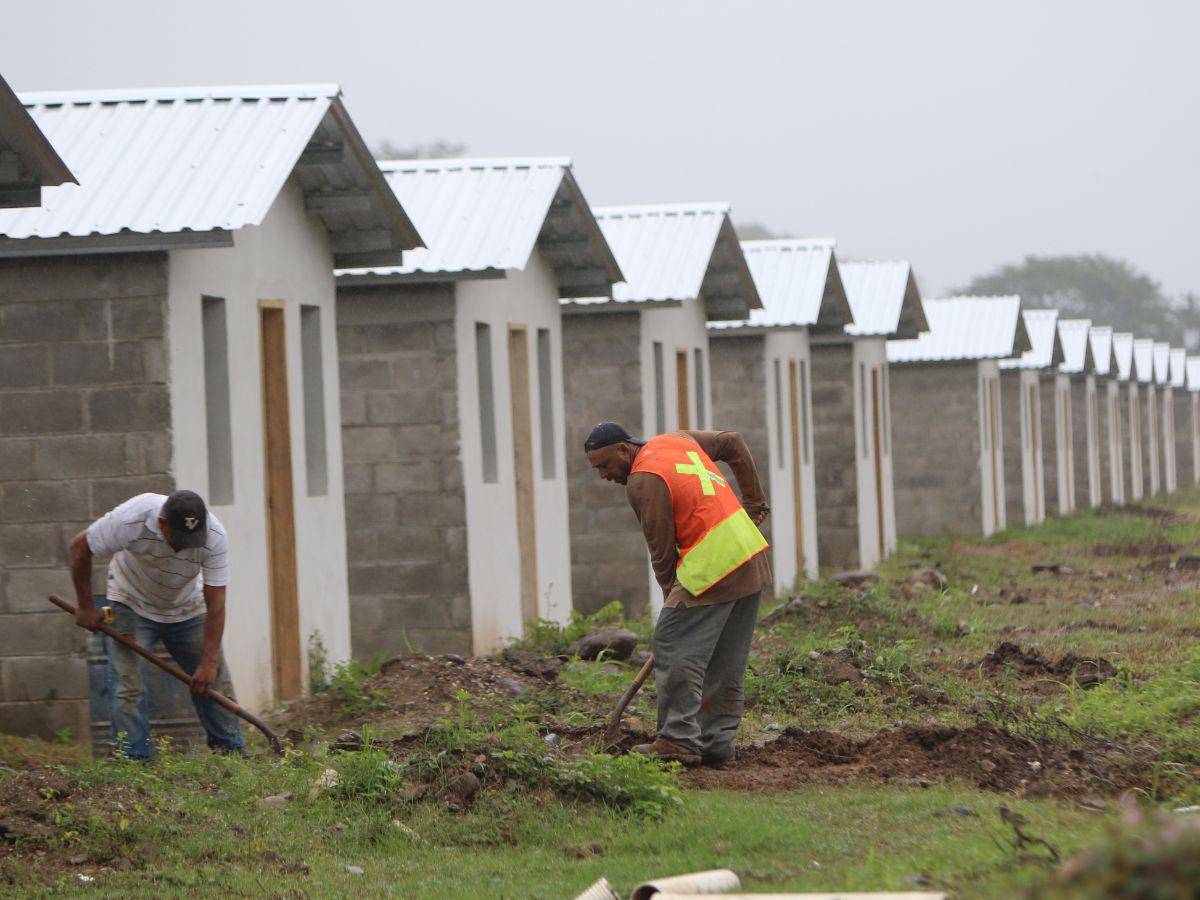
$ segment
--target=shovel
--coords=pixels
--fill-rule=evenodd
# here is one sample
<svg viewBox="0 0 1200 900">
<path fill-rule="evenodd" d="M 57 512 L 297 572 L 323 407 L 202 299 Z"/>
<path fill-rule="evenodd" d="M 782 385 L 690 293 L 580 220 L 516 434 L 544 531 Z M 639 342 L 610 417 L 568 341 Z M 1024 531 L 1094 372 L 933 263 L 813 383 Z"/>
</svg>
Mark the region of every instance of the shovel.
<svg viewBox="0 0 1200 900">
<path fill-rule="evenodd" d="M 654 669 L 654 658 L 652 653 L 647 659 L 631 684 L 619 700 L 613 712 L 604 735 L 604 743 L 606 747 L 617 743 L 619 739 L 621 718 L 627 707 Z"/>
<path fill-rule="evenodd" d="M 138 644 L 131 638 L 119 632 L 102 621 L 97 625 L 97 629 L 141 656 L 154 665 L 191 687 L 192 677 L 176 666 L 163 660 Z M 280 756 L 284 751 L 283 745 L 273 731 L 257 717 L 241 707 L 235 702 L 214 689 L 209 688 L 204 695 L 255 727 L 265 735 L 273 751 Z M 51 594 L 49 601 L 71 615 L 75 616 L 76 608 L 58 596 Z"/>
</svg>

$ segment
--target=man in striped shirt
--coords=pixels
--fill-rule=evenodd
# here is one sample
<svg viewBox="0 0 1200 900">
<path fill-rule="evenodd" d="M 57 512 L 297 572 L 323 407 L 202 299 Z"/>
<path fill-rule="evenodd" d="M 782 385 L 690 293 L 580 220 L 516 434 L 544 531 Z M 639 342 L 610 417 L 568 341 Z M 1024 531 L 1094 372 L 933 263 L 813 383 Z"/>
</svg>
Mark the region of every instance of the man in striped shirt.
<svg viewBox="0 0 1200 900">
<path fill-rule="evenodd" d="M 192 675 L 193 703 L 212 748 L 220 752 L 242 752 L 243 744 L 237 717 L 204 695 L 211 686 L 232 697 L 229 675 L 220 650 L 225 618 L 225 598 L 228 579 L 228 542 L 224 528 L 195 492 L 181 490 L 168 495 L 142 493 L 116 507 L 74 538 L 69 546 L 69 561 L 77 598 L 76 624 L 94 632 L 102 617 L 91 596 L 92 557 L 110 557 L 105 601 L 114 609 L 116 629 L 149 649 L 160 640 L 179 666 Z M 148 759 L 152 754 L 144 660 L 124 646 L 108 639 L 106 646 L 110 673 L 117 685 L 112 697 L 113 742 L 132 758 Z"/>
</svg>

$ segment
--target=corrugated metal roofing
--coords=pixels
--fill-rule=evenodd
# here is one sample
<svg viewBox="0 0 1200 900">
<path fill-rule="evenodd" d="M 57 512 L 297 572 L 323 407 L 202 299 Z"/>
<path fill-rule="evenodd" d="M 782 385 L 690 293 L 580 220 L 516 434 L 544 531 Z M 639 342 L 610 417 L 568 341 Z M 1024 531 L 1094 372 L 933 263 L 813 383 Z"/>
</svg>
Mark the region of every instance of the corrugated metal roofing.
<svg viewBox="0 0 1200 900">
<path fill-rule="evenodd" d="M 109 236 L 123 233 L 144 234 L 227 231 L 260 224 L 305 150 L 318 133 L 333 146 L 344 148 L 344 155 L 327 165 L 305 166 L 306 189 L 364 189 L 370 208 L 321 213 L 331 231 L 372 231 L 384 228 L 395 236 L 395 251 L 421 245 L 419 236 L 387 188 L 341 102 L 336 84 L 209 88 L 185 88 L 24 94 L 21 98 L 32 117 L 82 182 L 44 190 L 43 208 L 0 212 L 0 234 L 10 239 Z"/>
<path fill-rule="evenodd" d="M 1174 348 L 1170 350 L 1170 382 L 1172 386 L 1181 388 L 1186 387 L 1187 380 L 1186 363 L 1186 352 L 1184 349 Z"/>
<path fill-rule="evenodd" d="M 887 341 L 887 354 L 889 363 L 998 359 L 1010 357 L 1016 352 L 1023 328 L 1020 315 L 1020 296 L 960 296 L 922 301 L 929 330 L 913 339 Z"/>
<path fill-rule="evenodd" d="M 1113 353 L 1117 371 L 1117 380 L 1128 381 L 1133 377 L 1133 335 L 1129 333 L 1114 333 L 1112 337 Z"/>
<path fill-rule="evenodd" d="M 743 321 L 710 322 L 710 329 L 729 330 L 749 328 L 786 328 L 824 326 L 840 328 L 852 321 L 849 304 L 841 283 L 834 254 L 836 243 L 833 239 L 813 239 L 742 240 L 741 245 L 764 308 L 751 310 L 749 318 Z"/>
<path fill-rule="evenodd" d="M 856 336 L 890 336 L 900 338 L 916 337 L 919 333 L 928 330 L 928 325 L 921 307 L 921 299 L 910 264 L 906 261 L 839 261 L 838 265 L 854 319 L 853 323 L 846 326 L 845 333 Z"/>
<path fill-rule="evenodd" d="M 339 270 L 338 276 L 361 282 L 368 276 L 485 272 L 524 269 L 540 239 L 549 244 L 550 218 L 564 229 L 574 226 L 573 244 L 584 248 L 572 250 L 574 267 L 607 269 L 607 283 L 621 279 L 619 268 L 573 178 L 570 158 L 533 158 L 404 160 L 379 163 L 392 190 L 419 226 L 428 248 L 406 253 L 401 266 Z M 550 214 L 557 197 L 562 207 L 574 207 L 574 216 Z"/>
<path fill-rule="evenodd" d="M 762 304 L 729 217 L 730 207 L 725 203 L 697 203 L 596 207 L 593 212 L 625 275 L 625 282 L 613 287 L 613 299 L 619 302 L 686 301 L 703 297 L 708 304 L 730 300 L 726 316 L 710 314 L 710 318 L 744 319 L 751 309 L 761 308 Z"/>
<path fill-rule="evenodd" d="M 1133 343 L 1133 377 L 1140 383 L 1154 383 L 1154 341 L 1150 339 L 1135 339 Z"/>
<path fill-rule="evenodd" d="M 1189 357 L 1186 361 L 1186 373 L 1187 387 L 1189 391 L 1200 391 L 1200 357 Z"/>
<path fill-rule="evenodd" d="M 1110 326 L 1093 326 L 1088 333 L 1096 375 L 1106 376 L 1113 372 L 1114 363 L 1113 344 L 1113 332 Z"/>
<path fill-rule="evenodd" d="M 1023 320 L 1030 339 L 1031 348 L 1027 350 L 1019 357 L 1001 361 L 1000 365 L 1001 369 L 1044 369 L 1058 366 L 1063 360 L 1062 342 L 1058 334 L 1057 323 L 1058 311 L 1053 309 L 1044 309 L 1032 310 L 1028 309 L 1022 311 Z"/>
<path fill-rule="evenodd" d="M 42 188 L 78 182 L 4 79 L 0 76 L 0 158 L 9 157 L 14 164 L 0 175 L 0 207 L 39 206 Z"/>
<path fill-rule="evenodd" d="M 1170 381 L 1170 345 L 1165 342 L 1155 342 L 1154 349 L 1153 371 L 1155 383 L 1161 385 L 1167 385 Z"/>
<path fill-rule="evenodd" d="M 1090 352 L 1089 333 L 1092 320 L 1084 319 L 1059 319 L 1057 325 L 1059 338 L 1062 343 L 1064 359 L 1059 368 L 1061 372 L 1068 374 L 1078 374 L 1095 371 L 1095 366 Z"/>
</svg>

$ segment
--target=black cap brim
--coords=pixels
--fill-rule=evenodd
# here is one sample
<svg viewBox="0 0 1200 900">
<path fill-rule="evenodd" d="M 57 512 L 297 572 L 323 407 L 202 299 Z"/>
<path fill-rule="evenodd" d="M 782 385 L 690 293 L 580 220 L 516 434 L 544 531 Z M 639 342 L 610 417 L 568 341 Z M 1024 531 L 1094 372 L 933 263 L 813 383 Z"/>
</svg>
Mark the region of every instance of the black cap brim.
<svg viewBox="0 0 1200 900">
<path fill-rule="evenodd" d="M 203 526 L 191 532 L 181 529 L 172 529 L 171 535 L 172 543 L 176 549 L 189 549 L 202 547 L 206 545 L 207 539 L 207 527 Z"/>
</svg>

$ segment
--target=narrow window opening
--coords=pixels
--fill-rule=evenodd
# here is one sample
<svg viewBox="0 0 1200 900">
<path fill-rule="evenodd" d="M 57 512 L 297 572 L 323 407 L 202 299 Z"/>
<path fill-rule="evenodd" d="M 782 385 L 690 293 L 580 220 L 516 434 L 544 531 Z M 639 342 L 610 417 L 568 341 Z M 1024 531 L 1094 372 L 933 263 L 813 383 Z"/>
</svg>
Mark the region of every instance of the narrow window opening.
<svg viewBox="0 0 1200 900">
<path fill-rule="evenodd" d="M 696 392 L 696 418 L 697 428 L 702 430 L 706 428 L 704 361 L 702 348 L 695 348 L 694 353 Z"/>
<path fill-rule="evenodd" d="M 883 431 L 882 438 L 884 456 L 890 456 L 890 369 L 885 365 L 882 369 L 882 392 L 883 406 L 882 415 Z"/>
<path fill-rule="evenodd" d="M 477 322 L 475 329 L 481 450 L 483 479 L 485 483 L 494 483 L 498 481 L 497 466 L 497 446 L 491 339 L 489 324 Z"/>
<path fill-rule="evenodd" d="M 866 392 L 865 364 L 860 363 L 859 370 L 860 404 L 860 414 L 862 450 L 863 458 L 868 458 L 870 451 L 867 434 L 867 420 L 868 410 Z"/>
<path fill-rule="evenodd" d="M 776 462 L 777 468 L 784 468 L 783 408 L 781 390 L 781 366 L 779 358 L 774 358 L 773 363 L 773 373 L 775 408 L 776 440 Z"/>
<path fill-rule="evenodd" d="M 323 359 L 321 333 L 321 309 L 312 305 L 301 305 L 301 346 L 307 495 L 312 496 L 325 496 L 328 492 L 328 472 Z"/>
<path fill-rule="evenodd" d="M 664 354 L 663 342 L 655 341 L 653 345 L 653 351 L 655 415 L 655 434 L 663 434 L 666 429 L 665 417 Z"/>
<path fill-rule="evenodd" d="M 214 505 L 233 504 L 234 492 L 231 429 L 231 406 L 226 312 L 225 299 L 205 296 L 202 300 L 202 336 L 203 346 L 208 475 L 208 503 Z"/>
<path fill-rule="evenodd" d="M 554 479 L 556 475 L 556 459 L 554 433 L 551 339 L 549 328 L 537 330 L 539 410 L 543 479 Z"/>
<path fill-rule="evenodd" d="M 686 430 L 691 428 L 688 374 L 688 357 L 686 349 L 678 348 L 676 352 L 676 405 L 677 415 L 676 428 L 680 430 Z"/>
</svg>

